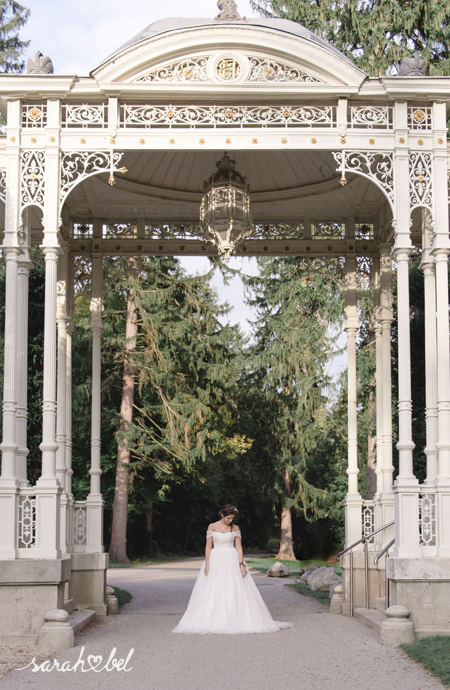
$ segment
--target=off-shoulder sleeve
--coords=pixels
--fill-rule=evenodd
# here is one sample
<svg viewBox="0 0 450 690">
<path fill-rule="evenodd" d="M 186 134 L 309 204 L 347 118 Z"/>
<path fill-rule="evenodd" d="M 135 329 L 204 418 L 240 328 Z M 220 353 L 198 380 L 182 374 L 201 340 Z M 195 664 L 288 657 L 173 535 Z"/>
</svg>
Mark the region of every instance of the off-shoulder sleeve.
<svg viewBox="0 0 450 690">
<path fill-rule="evenodd" d="M 242 538 L 241 532 L 239 528 L 238 530 L 234 530 L 233 533 L 236 537 Z"/>
<path fill-rule="evenodd" d="M 208 537 L 213 537 L 213 533 L 215 533 L 211 530 L 207 530 L 206 535 L 206 539 L 210 538 Z"/>
</svg>

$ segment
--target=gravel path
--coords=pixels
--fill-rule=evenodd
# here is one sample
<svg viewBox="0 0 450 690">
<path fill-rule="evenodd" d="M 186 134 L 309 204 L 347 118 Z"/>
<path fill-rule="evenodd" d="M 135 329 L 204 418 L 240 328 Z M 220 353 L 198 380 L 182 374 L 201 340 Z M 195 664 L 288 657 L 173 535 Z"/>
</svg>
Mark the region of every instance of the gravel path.
<svg viewBox="0 0 450 690">
<path fill-rule="evenodd" d="M 88 655 L 102 656 L 104 660 L 92 660 L 100 670 L 115 646 L 115 659 L 125 658 L 134 649 L 126 667 L 130 672 L 111 670 L 81 672 L 81 665 L 75 672 L 18 670 L 10 671 L 0 682 L 0 690 L 61 690 L 62 683 L 72 690 L 117 690 L 129 684 L 132 689 L 157 690 L 271 690 L 275 687 L 293 687 L 297 690 L 386 690 L 435 690 L 445 687 L 398 650 L 380 646 L 376 632 L 353 619 L 329 613 L 326 607 L 311 598 L 304 597 L 284 586 L 284 581 L 270 579 L 256 572 L 252 575 L 274 618 L 295 623 L 294 627 L 270 634 L 240 635 L 173 635 L 171 631 L 183 614 L 202 559 L 191 559 L 144 568 L 108 570 L 108 583 L 130 591 L 134 598 L 119 615 L 97 620 L 76 636 L 76 647 L 61 653 L 56 657 L 60 665 L 67 661 L 71 667 L 79 658 L 82 646 L 86 669 Z"/>
</svg>

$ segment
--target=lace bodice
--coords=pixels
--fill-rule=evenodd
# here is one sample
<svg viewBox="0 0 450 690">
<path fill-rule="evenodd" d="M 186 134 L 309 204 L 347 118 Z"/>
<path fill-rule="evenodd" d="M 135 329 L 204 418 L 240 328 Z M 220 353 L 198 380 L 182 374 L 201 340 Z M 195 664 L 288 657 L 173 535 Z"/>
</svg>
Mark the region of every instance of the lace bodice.
<svg viewBox="0 0 450 690">
<path fill-rule="evenodd" d="M 241 538 L 241 534 L 240 530 L 236 530 L 224 533 L 216 531 L 211 530 L 207 530 L 206 538 L 212 537 L 213 539 L 214 548 L 230 548 L 234 547 L 235 536 Z"/>
</svg>

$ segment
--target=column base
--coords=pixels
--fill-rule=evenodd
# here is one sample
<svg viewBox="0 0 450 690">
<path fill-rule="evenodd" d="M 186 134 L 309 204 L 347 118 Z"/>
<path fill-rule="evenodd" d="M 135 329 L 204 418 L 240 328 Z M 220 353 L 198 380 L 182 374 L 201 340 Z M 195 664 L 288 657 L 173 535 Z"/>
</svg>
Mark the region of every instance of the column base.
<svg viewBox="0 0 450 690">
<path fill-rule="evenodd" d="M 79 605 L 95 611 L 98 616 L 107 616 L 106 589 L 106 573 L 109 563 L 109 553 L 71 553 L 72 574 L 69 586 L 69 596 L 75 601 L 75 606 Z"/>
<path fill-rule="evenodd" d="M 64 604 L 64 585 L 71 577 L 69 557 L 60 559 L 42 559 L 0 560 L 0 644 L 7 645 L 37 645 L 40 631 L 45 622 L 44 618 L 48 611 L 54 609 L 62 609 Z"/>
</svg>

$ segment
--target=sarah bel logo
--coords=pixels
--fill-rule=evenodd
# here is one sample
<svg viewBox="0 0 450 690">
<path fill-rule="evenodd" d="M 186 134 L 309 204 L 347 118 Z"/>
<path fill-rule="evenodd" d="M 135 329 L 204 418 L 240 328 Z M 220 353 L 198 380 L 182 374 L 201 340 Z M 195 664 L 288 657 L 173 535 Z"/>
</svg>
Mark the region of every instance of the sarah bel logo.
<svg viewBox="0 0 450 690">
<path fill-rule="evenodd" d="M 71 661 L 60 662 L 56 659 L 43 661 L 39 664 L 36 663 L 35 658 L 26 666 L 15 670 L 23 670 L 32 666 L 31 671 L 36 672 L 40 671 L 45 672 L 50 672 L 55 670 L 60 672 L 77 671 L 86 672 L 93 671 L 98 673 L 102 671 L 110 671 L 114 670 L 127 672 L 132 670 L 132 667 L 127 669 L 127 665 L 134 651 L 134 647 L 130 650 L 126 659 L 115 659 L 116 647 L 113 648 L 106 663 L 102 666 L 103 660 L 102 655 L 88 655 L 86 660 L 82 658 L 84 651 L 84 646 L 82 646 L 80 652 L 78 660 L 71 666 Z"/>
</svg>

